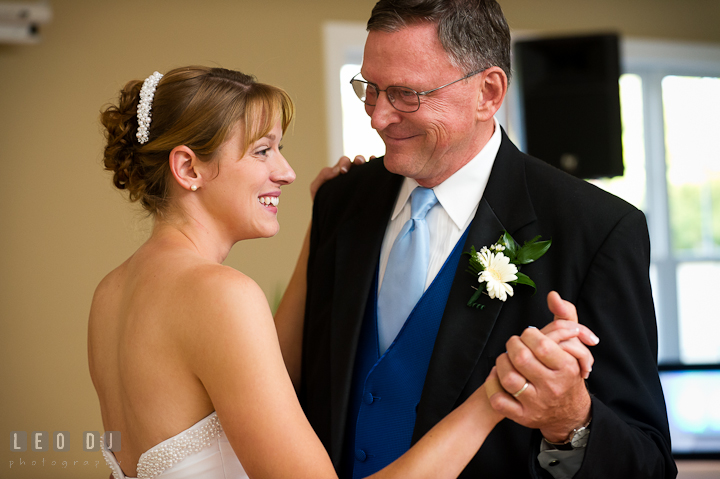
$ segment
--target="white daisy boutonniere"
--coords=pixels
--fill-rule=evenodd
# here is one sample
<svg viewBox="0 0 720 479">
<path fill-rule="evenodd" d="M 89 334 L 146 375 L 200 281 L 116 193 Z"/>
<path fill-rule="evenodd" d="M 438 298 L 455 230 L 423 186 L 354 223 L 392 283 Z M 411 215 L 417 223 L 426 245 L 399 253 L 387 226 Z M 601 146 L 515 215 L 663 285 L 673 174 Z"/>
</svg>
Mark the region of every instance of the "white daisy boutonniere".
<svg viewBox="0 0 720 479">
<path fill-rule="evenodd" d="M 514 295 L 513 285 L 522 284 L 530 286 L 535 290 L 535 284 L 527 275 L 520 273 L 518 266 L 531 263 L 543 256 L 551 246 L 552 240 L 540 241 L 540 235 L 524 243 L 522 248 L 506 230 L 497 242 L 489 247 L 482 247 L 478 253 L 473 245 L 470 251 L 463 253 L 470 255 L 469 267 L 467 271 L 477 277 L 480 285 L 466 305 L 481 309 L 485 306 L 477 302 L 481 294 L 486 294 L 492 299 L 498 299 L 504 302 L 510 296 Z"/>
</svg>

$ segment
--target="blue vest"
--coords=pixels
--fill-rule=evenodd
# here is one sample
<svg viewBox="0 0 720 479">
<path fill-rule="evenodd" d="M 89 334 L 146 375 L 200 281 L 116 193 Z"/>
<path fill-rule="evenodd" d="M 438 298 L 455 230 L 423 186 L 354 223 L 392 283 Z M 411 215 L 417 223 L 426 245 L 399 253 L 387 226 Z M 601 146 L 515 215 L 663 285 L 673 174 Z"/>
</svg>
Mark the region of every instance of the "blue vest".
<svg viewBox="0 0 720 479">
<path fill-rule="evenodd" d="M 467 228 L 438 274 L 418 302 L 388 350 L 380 358 L 378 345 L 377 322 L 377 275 L 369 296 L 359 340 L 353 377 L 343 463 L 344 477 L 348 477 L 351 469 L 353 478 L 367 477 L 388 465 L 409 449 L 416 418 L 416 408 L 419 403 L 434 344 L 469 227 Z"/>
</svg>

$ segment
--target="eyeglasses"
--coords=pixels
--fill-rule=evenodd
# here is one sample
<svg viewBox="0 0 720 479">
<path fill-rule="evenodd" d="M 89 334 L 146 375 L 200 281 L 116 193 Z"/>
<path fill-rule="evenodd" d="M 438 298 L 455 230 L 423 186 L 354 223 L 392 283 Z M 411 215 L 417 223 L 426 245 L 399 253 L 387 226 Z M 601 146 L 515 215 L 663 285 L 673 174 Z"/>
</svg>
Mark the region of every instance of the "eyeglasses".
<svg viewBox="0 0 720 479">
<path fill-rule="evenodd" d="M 362 74 L 356 74 L 350 81 L 354 91 L 359 99 L 368 106 L 375 106 L 380 92 L 384 91 L 393 107 L 399 111 L 409 113 L 419 110 L 420 106 L 420 96 L 429 94 L 475 75 L 485 70 L 485 68 L 480 70 L 474 71 L 459 79 L 436 88 L 422 92 L 418 92 L 410 88 L 401 86 L 390 86 L 384 90 L 380 89 L 375 84 L 356 78 Z"/>
</svg>

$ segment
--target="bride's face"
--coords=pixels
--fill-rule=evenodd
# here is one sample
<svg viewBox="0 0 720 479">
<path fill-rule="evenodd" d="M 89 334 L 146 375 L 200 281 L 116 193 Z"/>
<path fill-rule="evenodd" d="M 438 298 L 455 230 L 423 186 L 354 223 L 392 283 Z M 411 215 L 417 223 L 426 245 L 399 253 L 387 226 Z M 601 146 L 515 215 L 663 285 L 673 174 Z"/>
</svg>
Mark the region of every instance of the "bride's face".
<svg viewBox="0 0 720 479">
<path fill-rule="evenodd" d="M 242 143 L 242 133 L 240 128 L 236 128 L 231 136 L 220 148 L 217 165 L 219 169 L 217 176 L 208 183 L 207 191 L 212 197 L 208 206 L 212 215 L 235 241 L 261 237 L 271 237 L 279 231 L 277 215 L 281 186 L 292 183 L 296 175 L 281 153 L 282 128 L 279 122 L 268 134 L 251 145 L 245 154 L 241 151 Z"/>
</svg>

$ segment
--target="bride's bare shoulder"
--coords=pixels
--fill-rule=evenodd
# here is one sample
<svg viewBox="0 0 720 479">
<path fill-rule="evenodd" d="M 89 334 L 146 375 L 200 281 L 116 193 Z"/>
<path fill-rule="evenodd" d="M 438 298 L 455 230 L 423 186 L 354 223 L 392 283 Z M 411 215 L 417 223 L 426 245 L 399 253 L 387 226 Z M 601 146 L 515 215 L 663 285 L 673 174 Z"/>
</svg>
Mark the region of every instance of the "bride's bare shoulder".
<svg viewBox="0 0 720 479">
<path fill-rule="evenodd" d="M 115 309 L 120 299 L 120 292 L 123 287 L 123 279 L 126 274 L 127 266 L 129 259 L 106 275 L 99 283 L 94 292 L 91 304 L 90 315 L 91 321 L 99 316 L 105 316 L 103 311 Z"/>
<path fill-rule="evenodd" d="M 225 328 L 231 328 L 235 325 L 248 322 L 267 321 L 272 322 L 272 315 L 265 294 L 256 282 L 246 275 L 230 267 L 217 264 L 202 264 L 188 270 L 183 281 L 183 289 L 188 294 L 181 294 L 182 301 L 190 317 L 198 319 L 197 325 L 205 330 L 208 325 Z M 194 324 L 196 319 L 190 319 Z"/>
<path fill-rule="evenodd" d="M 266 305 L 267 301 L 265 296 L 258 284 L 248 276 L 233 268 L 218 264 L 202 264 L 193 268 L 186 279 L 190 281 L 197 294 L 196 298 L 203 303 L 203 307 L 212 307 L 217 304 L 255 301 L 259 301 L 262 305 Z"/>
<path fill-rule="evenodd" d="M 272 315 L 265 295 L 256 282 L 246 275 L 229 267 L 220 265 L 203 265 L 193 269 L 190 283 L 187 283 L 187 294 L 182 296 L 183 321 L 177 324 L 177 339 L 184 356 L 190 363 L 191 369 L 195 371 L 220 353 L 227 359 L 236 348 L 251 347 L 249 343 L 264 344 L 267 349 L 276 346 L 277 338 Z"/>
</svg>

